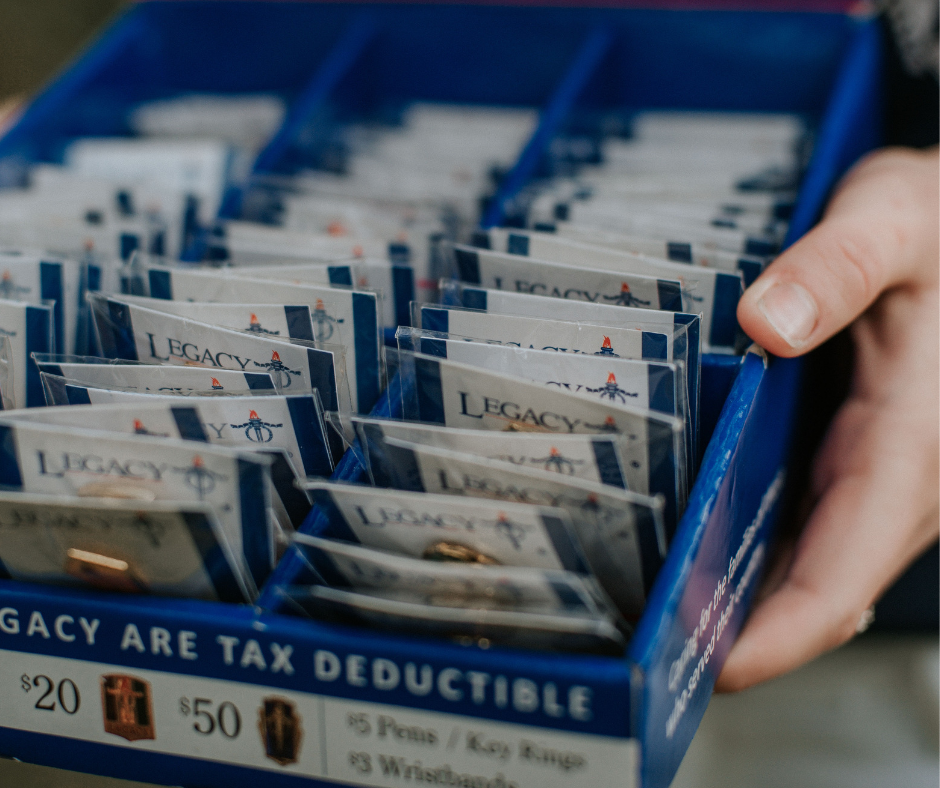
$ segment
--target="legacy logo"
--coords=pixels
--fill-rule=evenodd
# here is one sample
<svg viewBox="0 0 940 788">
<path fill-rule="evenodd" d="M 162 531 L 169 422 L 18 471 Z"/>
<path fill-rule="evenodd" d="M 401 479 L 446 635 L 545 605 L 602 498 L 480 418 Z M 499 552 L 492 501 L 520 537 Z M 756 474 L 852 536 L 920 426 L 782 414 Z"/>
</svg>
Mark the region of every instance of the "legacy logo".
<svg viewBox="0 0 940 788">
<path fill-rule="evenodd" d="M 468 392 L 459 391 L 461 406 L 460 415 L 477 419 L 486 417 L 501 419 L 511 423 L 506 429 L 514 429 L 513 425 L 556 432 L 566 432 L 573 433 L 582 422 L 579 418 L 571 419 L 564 415 L 549 411 L 537 411 L 530 407 L 525 408 L 517 403 L 502 400 L 498 398 L 483 396 L 481 405 L 474 407 L 472 400 L 476 398 Z"/>
<path fill-rule="evenodd" d="M 584 464 L 584 460 L 573 461 L 563 456 L 556 447 L 551 447 L 548 457 L 534 459 L 533 462 L 544 466 L 544 470 L 552 471 L 566 475 L 574 475 L 575 471 L 575 464 L 580 465 Z"/>
<path fill-rule="evenodd" d="M 283 424 L 276 424 L 265 422 L 260 418 L 255 410 L 251 410 L 248 421 L 243 424 L 229 424 L 234 429 L 244 429 L 246 438 L 253 442 L 266 443 L 273 440 L 273 429 L 279 429 L 283 427 Z"/>
<path fill-rule="evenodd" d="M 223 390 L 223 386 L 219 382 L 217 378 L 213 377 L 211 379 L 211 390 Z"/>
<path fill-rule="evenodd" d="M 277 351 L 273 351 L 271 361 L 267 363 L 252 362 L 257 366 L 268 370 L 276 386 L 280 388 L 288 388 L 291 384 L 291 375 L 297 376 L 301 375 L 300 371 L 290 369 L 282 363 L 279 355 Z"/>
<path fill-rule="evenodd" d="M 593 354 L 597 356 L 606 356 L 619 358 L 618 354 L 614 353 L 610 339 L 608 336 L 604 336 L 602 346 L 599 351 Z"/>
<path fill-rule="evenodd" d="M 643 306 L 650 306 L 650 301 L 646 300 L 642 300 L 632 295 L 629 284 L 624 281 L 621 285 L 621 289 L 620 293 L 614 296 L 604 296 L 604 300 L 613 302 L 615 304 L 629 307 L 638 305 Z"/>
<path fill-rule="evenodd" d="M 318 341 L 327 341 L 333 336 L 334 330 L 334 326 L 343 323 L 345 319 L 338 319 L 329 315 L 321 299 L 316 299 L 312 318 L 316 328 L 316 337 Z"/>
<path fill-rule="evenodd" d="M 216 488 L 217 481 L 226 481 L 227 477 L 205 468 L 204 462 L 200 456 L 195 455 L 191 467 L 175 468 L 173 470 L 182 474 L 187 485 L 196 491 L 201 501 Z"/>
<path fill-rule="evenodd" d="M 168 467 L 167 463 L 157 464 L 147 460 L 121 460 L 113 457 L 109 458 L 91 454 L 87 455 L 74 452 L 64 452 L 56 456 L 47 455 L 44 450 L 36 450 L 40 475 L 61 478 L 71 473 L 76 473 L 160 481 Z"/>
<path fill-rule="evenodd" d="M 272 331 L 264 329 L 261 325 L 255 313 L 251 313 L 248 328 L 246 330 L 256 334 L 279 335 L 280 331 Z"/>
<path fill-rule="evenodd" d="M 638 392 L 630 392 L 620 387 L 617 383 L 614 373 L 609 373 L 606 384 L 597 388 L 592 388 L 586 387 L 586 391 L 593 393 L 599 393 L 601 399 L 608 399 L 626 404 L 628 397 L 633 398 L 638 398 Z"/>
<path fill-rule="evenodd" d="M 0 298 L 11 300 L 17 300 L 18 296 L 27 294 L 31 292 L 31 288 L 17 285 L 14 280 L 10 271 L 6 269 L 0 278 Z"/>
<path fill-rule="evenodd" d="M 150 431 L 145 427 L 141 420 L 135 418 L 133 424 L 134 433 L 140 435 L 147 435 L 161 437 L 170 437 L 165 433 L 158 433 Z"/>
</svg>

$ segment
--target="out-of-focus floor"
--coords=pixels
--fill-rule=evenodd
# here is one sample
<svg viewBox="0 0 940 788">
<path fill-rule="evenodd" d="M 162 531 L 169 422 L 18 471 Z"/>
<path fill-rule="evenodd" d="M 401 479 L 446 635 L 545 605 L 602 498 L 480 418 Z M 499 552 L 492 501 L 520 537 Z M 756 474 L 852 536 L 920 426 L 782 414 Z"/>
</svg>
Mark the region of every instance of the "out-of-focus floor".
<svg viewBox="0 0 940 788">
<path fill-rule="evenodd" d="M 672 788 L 936 788 L 940 786 L 938 682 L 940 671 L 937 636 L 869 635 L 788 676 L 739 695 L 714 697 Z M 0 760 L 0 788 L 131 788 L 142 784 L 99 778 Z"/>
</svg>

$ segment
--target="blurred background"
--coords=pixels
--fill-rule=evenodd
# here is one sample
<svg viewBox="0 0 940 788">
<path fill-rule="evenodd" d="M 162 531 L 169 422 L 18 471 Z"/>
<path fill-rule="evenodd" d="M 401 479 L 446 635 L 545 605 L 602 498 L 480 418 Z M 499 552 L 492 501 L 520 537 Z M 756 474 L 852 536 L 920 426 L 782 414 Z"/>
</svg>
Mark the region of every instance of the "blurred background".
<svg viewBox="0 0 940 788">
<path fill-rule="evenodd" d="M 912 788 L 936 788 L 940 783 L 940 709 L 938 705 L 940 666 L 937 635 L 938 557 L 934 547 L 876 607 L 876 622 L 870 631 L 843 648 L 790 675 L 738 695 L 714 697 L 700 729 L 674 783 L 674 788 Z M 0 119 L 37 91 L 78 53 L 124 4 L 121 0 L 0 0 Z M 0 788 L 119 788 L 138 784 L 59 771 L 0 759 Z"/>
</svg>

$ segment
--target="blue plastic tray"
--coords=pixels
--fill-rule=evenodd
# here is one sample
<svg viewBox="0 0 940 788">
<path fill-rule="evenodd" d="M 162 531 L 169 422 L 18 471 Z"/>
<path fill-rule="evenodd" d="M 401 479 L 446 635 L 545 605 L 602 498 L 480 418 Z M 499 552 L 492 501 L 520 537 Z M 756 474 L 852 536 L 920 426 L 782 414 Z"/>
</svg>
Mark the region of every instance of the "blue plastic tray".
<svg viewBox="0 0 940 788">
<path fill-rule="evenodd" d="M 702 428 L 707 447 L 688 508 L 625 659 L 531 653 L 394 636 L 299 619 L 265 609 L 109 595 L 0 581 L 0 753 L 27 761 L 137 780 L 187 786 L 285 786 L 316 781 L 389 786 L 419 781 L 490 786 L 668 786 L 707 706 L 712 687 L 758 585 L 783 490 L 802 365 L 749 353 L 743 360 L 705 355 L 702 379 Z M 142 101 L 189 92 L 276 92 L 291 102 L 286 123 L 256 161 L 256 172 L 290 172 L 310 157 L 310 131 L 364 116 L 390 116 L 414 99 L 541 107 L 541 121 L 484 220 L 497 224 L 509 200 L 543 165 L 546 146 L 573 118 L 596 112 L 661 107 L 802 112 L 818 125 L 815 152 L 800 192 L 788 243 L 813 225 L 836 178 L 879 139 L 880 38 L 875 22 L 834 14 L 519 7 L 219 2 L 146 2 L 129 9 L 86 53 L 42 93 L 0 142 L 0 163 L 59 160 L 67 143 L 79 136 L 128 134 L 127 110 Z M 127 674 L 150 682 L 152 739 L 127 740 L 107 730 L 102 675 Z M 262 738 L 274 729 L 262 698 L 290 699 L 303 735 L 294 741 L 297 764 L 266 757 Z M 242 194 L 229 193 L 223 211 L 236 214 Z M 275 609 L 277 597 L 268 589 L 261 602 Z M 73 709 L 72 686 L 80 690 L 80 708 Z M 425 665 L 433 681 L 424 689 Z"/>
</svg>

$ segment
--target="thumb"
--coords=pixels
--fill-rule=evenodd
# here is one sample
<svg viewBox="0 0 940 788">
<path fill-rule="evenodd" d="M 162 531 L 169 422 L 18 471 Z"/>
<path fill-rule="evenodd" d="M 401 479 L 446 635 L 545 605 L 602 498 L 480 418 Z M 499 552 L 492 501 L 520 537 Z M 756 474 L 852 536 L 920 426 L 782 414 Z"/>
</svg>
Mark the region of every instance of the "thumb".
<svg viewBox="0 0 940 788">
<path fill-rule="evenodd" d="M 834 196 L 821 223 L 779 256 L 742 296 L 737 311 L 740 326 L 753 340 L 775 355 L 787 357 L 804 354 L 843 329 L 870 306 L 884 290 L 931 274 L 937 258 L 937 154 L 885 149 L 864 159 L 849 173 Z"/>
</svg>

